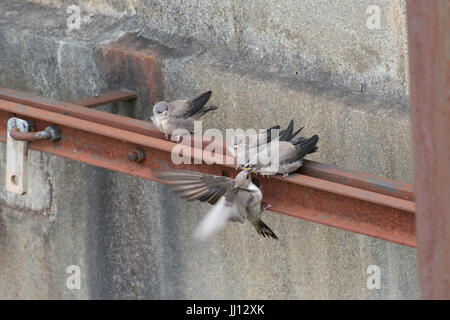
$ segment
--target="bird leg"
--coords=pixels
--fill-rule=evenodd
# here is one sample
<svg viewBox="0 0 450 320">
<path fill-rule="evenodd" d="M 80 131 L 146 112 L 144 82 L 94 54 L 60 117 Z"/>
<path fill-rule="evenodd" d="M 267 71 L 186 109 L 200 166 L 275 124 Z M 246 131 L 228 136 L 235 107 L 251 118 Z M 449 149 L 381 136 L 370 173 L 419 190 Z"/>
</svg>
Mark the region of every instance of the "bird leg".
<svg viewBox="0 0 450 320">
<path fill-rule="evenodd" d="M 270 208 L 274 206 L 272 204 L 268 204 L 264 206 L 262 206 L 263 210 L 268 210 L 266 209 Z"/>
<path fill-rule="evenodd" d="M 165 139 L 168 140 L 168 134 L 165 134 Z"/>
</svg>

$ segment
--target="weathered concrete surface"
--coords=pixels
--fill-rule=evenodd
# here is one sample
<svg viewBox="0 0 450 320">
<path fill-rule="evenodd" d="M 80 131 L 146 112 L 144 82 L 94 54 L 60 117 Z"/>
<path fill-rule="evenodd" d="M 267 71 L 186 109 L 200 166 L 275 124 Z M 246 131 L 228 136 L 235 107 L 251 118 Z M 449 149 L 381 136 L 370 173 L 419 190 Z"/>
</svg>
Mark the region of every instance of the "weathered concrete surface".
<svg viewBox="0 0 450 320">
<path fill-rule="evenodd" d="M 275 0 L 256 1 L 224 0 L 203 1 L 169 0 L 134 1 L 124 0 L 32 0 L 36 2 L 46 3 L 64 9 L 77 2 L 84 14 L 101 14 L 116 17 L 137 13 L 142 24 L 151 28 L 165 32 L 170 36 L 200 39 L 210 49 L 218 52 L 229 51 L 241 59 L 245 57 L 256 64 L 261 63 L 269 64 L 278 71 L 302 80 L 314 80 L 336 87 L 360 91 L 407 106 L 408 98 L 408 72 L 406 26 L 406 0 L 342 0 L 338 1 L 320 0 L 286 0 L 282 2 Z M 367 12 L 368 8 L 374 5 L 380 8 L 380 29 L 369 29 L 366 22 L 373 13 Z"/>
<path fill-rule="evenodd" d="M 266 213 L 266 221 L 281 238 L 278 242 L 259 238 L 249 225 L 231 224 L 210 243 L 199 248 L 190 240 L 193 229 L 208 209 L 207 205 L 189 204 L 174 198 L 166 188 L 152 182 L 30 151 L 30 190 L 26 196 L 9 195 L 0 185 L 0 298 L 222 298 L 337 299 L 418 298 L 416 253 L 414 249 L 273 213 Z M 24 90 L 63 100 L 75 99 L 124 86 L 140 91 L 137 105 L 110 106 L 106 109 L 148 120 L 151 115 L 151 103 L 158 98 L 181 98 L 209 89 L 214 92 L 211 102 L 220 106 L 220 110 L 206 119 L 204 127 L 265 127 L 276 122 L 286 124 L 292 116 L 309 133 L 320 134 L 320 150 L 313 159 L 354 170 L 368 172 L 404 181 L 412 181 L 410 135 L 407 109 L 380 91 L 383 100 L 374 100 L 364 93 L 334 88 L 328 83 L 302 80 L 280 71 L 270 63 L 255 63 L 243 55 L 241 59 L 232 51 L 219 53 L 194 37 L 175 37 L 164 30 L 165 26 L 145 26 L 139 16 L 108 17 L 97 15 L 80 30 L 68 33 L 65 29 L 65 9 L 50 9 L 21 1 L 0 3 L 0 10 L 6 17 L 0 21 L 0 86 Z M 161 69 L 164 80 L 152 93 L 147 79 L 120 76 L 105 65 L 114 41 L 121 38 L 120 43 L 134 42 L 138 30 L 140 37 L 138 49 L 154 57 Z M 81 290 L 70 290 L 65 286 L 67 266 L 80 265 L 82 273 Z M 381 290 L 368 290 L 366 268 L 373 264 L 381 266 Z M 0 143 L 0 177 L 4 175 L 5 145 Z M 127 67 L 131 75 L 139 74 L 138 70 Z"/>
</svg>

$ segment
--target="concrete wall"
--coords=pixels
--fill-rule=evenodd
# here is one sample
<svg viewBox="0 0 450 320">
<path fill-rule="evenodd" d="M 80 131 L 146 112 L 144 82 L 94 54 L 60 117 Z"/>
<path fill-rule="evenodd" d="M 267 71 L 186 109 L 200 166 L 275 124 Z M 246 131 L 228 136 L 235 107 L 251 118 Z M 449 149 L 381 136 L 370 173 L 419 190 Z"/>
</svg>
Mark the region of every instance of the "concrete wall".
<svg viewBox="0 0 450 320">
<path fill-rule="evenodd" d="M 275 123 L 286 124 L 292 118 L 310 134 L 320 134 L 320 150 L 312 159 L 357 171 L 369 172 L 394 179 L 412 182 L 410 128 L 408 117 L 408 84 L 404 1 L 230 1 L 132 1 L 112 0 L 84 1 L 42 0 L 30 2 L 14 0 L 0 2 L 0 86 L 24 90 L 62 100 L 71 100 L 124 86 L 139 91 L 138 104 L 105 107 L 110 111 L 149 120 L 154 100 L 182 98 L 211 89 L 213 93 L 212 102 L 221 108 L 204 121 L 203 127 L 267 127 Z M 249 225 L 231 224 L 209 243 L 199 248 L 190 240 L 193 229 L 208 209 L 207 205 L 189 204 L 173 198 L 166 188 L 155 183 L 31 151 L 30 190 L 26 196 L 11 196 L 0 185 L 0 298 L 219 298 L 338 299 L 419 298 L 415 249 L 269 212 L 264 219 L 281 238 L 278 242 L 259 238 Z M 133 39 L 138 31 L 141 44 L 149 48 L 163 76 L 147 91 L 142 83 L 148 80 L 137 77 L 118 77 L 105 66 L 108 45 L 116 40 Z M 66 31 L 66 6 L 70 3 L 80 3 L 83 15 L 91 13 L 90 22 L 83 23 L 80 30 Z M 67 265 L 80 265 L 82 273 L 82 290 L 70 290 L 65 286 Z M 381 266 L 382 286 L 380 290 L 368 290 L 366 268 L 373 264 Z M 368 4 L 378 4 L 381 9 L 381 30 L 367 30 Z M 0 143 L 0 176 L 4 176 L 5 145 Z"/>
</svg>

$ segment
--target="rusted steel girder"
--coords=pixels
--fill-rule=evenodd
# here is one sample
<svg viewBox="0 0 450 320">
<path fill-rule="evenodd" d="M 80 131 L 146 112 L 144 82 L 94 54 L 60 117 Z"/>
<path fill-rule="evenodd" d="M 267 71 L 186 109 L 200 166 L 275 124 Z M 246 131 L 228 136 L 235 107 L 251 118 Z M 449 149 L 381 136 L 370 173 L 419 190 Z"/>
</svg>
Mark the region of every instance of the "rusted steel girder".
<svg viewBox="0 0 450 320">
<path fill-rule="evenodd" d="M 137 94 L 135 92 L 126 90 L 116 90 L 118 91 L 113 91 L 102 94 L 94 97 L 90 97 L 72 101 L 70 103 L 75 105 L 87 107 L 92 108 L 103 105 L 113 102 L 118 102 L 137 98 Z"/>
<path fill-rule="evenodd" d="M 130 131 L 141 134 L 161 138 L 165 135 L 156 130 L 151 122 L 149 122 L 109 113 L 90 108 L 86 108 L 85 106 L 95 106 L 99 103 L 91 103 L 98 98 L 93 97 L 82 100 L 83 106 L 68 102 L 61 102 L 20 91 L 0 87 L 0 99 L 11 101 L 45 110 L 101 124 L 111 127 Z M 101 99 L 103 104 L 110 102 L 115 100 L 111 100 Z M 109 94 L 107 96 L 112 97 Z"/>
<path fill-rule="evenodd" d="M 38 129 L 44 128 L 51 124 L 57 124 L 61 130 L 62 138 L 55 142 L 40 141 L 29 143 L 29 148 L 116 171 L 152 180 L 156 179 L 151 169 L 175 167 L 181 169 L 195 170 L 211 174 L 235 176 L 237 172 L 229 158 L 230 164 L 194 164 L 174 165 L 171 159 L 171 151 L 176 144 L 163 138 L 150 123 L 35 96 L 1 88 L 0 93 L 11 101 L 0 100 L 0 140 L 6 141 L 6 121 L 14 114 L 28 120 L 32 120 Z M 302 174 L 294 174 L 286 178 L 278 177 L 260 179 L 264 196 L 264 201 L 273 205 L 269 210 L 331 226 L 415 247 L 415 204 L 412 200 L 412 186 L 371 175 L 360 174 L 327 166 L 314 162 L 306 162 Z M 146 156 L 137 163 L 132 156 L 138 148 Z M 192 151 L 193 158 L 198 156 L 197 152 L 203 150 Z M 204 160 L 212 157 L 203 153 Z"/>
<path fill-rule="evenodd" d="M 106 125 L 112 127 L 163 139 L 164 135 L 154 127 L 152 123 L 140 120 L 113 114 L 107 114 L 98 110 L 90 110 L 79 106 L 96 106 L 112 102 L 117 95 L 113 93 L 106 93 L 97 97 L 91 97 L 67 103 L 63 102 L 59 102 L 32 94 L 0 87 L 0 99 L 16 102 L 41 109 L 72 116 L 78 118 Z M 407 200 L 414 201 L 414 196 L 413 185 L 368 174 L 363 174 L 341 169 L 328 165 L 306 160 L 300 172 L 306 175 L 334 182 L 345 185 Z M 131 92 L 126 91 L 119 91 L 125 94 L 129 93 L 131 98 L 134 98 Z M 226 147 L 222 152 L 226 155 Z M 201 144 L 205 146 L 209 143 L 206 142 Z M 108 97 L 111 99 L 107 100 L 103 97 Z"/>
<path fill-rule="evenodd" d="M 450 23 L 449 19 L 450 11 L 450 0 L 408 0 L 407 5 L 408 34 L 409 40 L 410 86 L 410 96 L 411 116 L 414 141 L 417 214 L 419 277 L 422 299 L 450 299 Z"/>
</svg>

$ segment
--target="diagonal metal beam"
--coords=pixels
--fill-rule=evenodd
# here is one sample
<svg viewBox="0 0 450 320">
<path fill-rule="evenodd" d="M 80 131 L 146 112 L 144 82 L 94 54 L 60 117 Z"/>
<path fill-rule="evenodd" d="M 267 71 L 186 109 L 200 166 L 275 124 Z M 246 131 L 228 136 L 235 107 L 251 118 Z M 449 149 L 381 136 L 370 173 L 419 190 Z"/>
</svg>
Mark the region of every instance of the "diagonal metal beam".
<svg viewBox="0 0 450 320">
<path fill-rule="evenodd" d="M 107 92 L 103 94 L 93 97 L 89 97 L 77 100 L 72 101 L 69 103 L 76 105 L 85 107 L 92 108 L 108 104 L 114 102 L 118 102 L 137 98 L 137 94 L 132 91 L 122 89 L 122 90 Z"/>
<path fill-rule="evenodd" d="M 269 210 L 327 225 L 415 247 L 415 204 L 412 200 L 411 185 L 370 175 L 356 173 L 313 162 L 307 162 L 301 174 L 295 174 L 286 178 L 276 177 L 260 179 L 264 195 L 264 201 L 273 205 Z M 35 123 L 38 130 L 52 124 L 59 124 L 63 138 L 56 142 L 40 141 L 29 144 L 31 149 L 49 153 L 66 158 L 155 181 L 152 169 L 173 167 L 182 169 L 195 170 L 211 174 L 235 176 L 234 164 L 194 165 L 174 165 L 171 159 L 171 153 L 174 143 L 160 138 L 151 123 L 114 115 L 109 113 L 66 104 L 48 99 L 32 97 L 30 102 L 24 93 L 19 103 L 0 99 L 0 141 L 6 141 L 6 120 L 15 114 Z M 146 153 L 145 160 L 139 163 L 130 161 L 128 155 L 133 152 L 137 145 Z M 23 105 L 41 103 L 55 107 L 56 112 Z M 89 114 L 82 113 L 81 109 L 96 111 L 93 122 L 82 118 Z M 148 135 L 135 131 L 137 123 L 153 134 Z M 78 112 L 63 113 L 61 108 L 69 108 Z M 203 152 L 203 159 L 212 160 L 211 156 Z M 191 154 L 196 156 L 196 152 L 192 149 Z"/>
<path fill-rule="evenodd" d="M 81 119 L 109 126 L 115 128 L 126 130 L 150 136 L 162 138 L 164 135 L 156 130 L 155 129 L 151 122 L 148 122 L 119 115 L 113 114 L 90 108 L 86 108 L 85 105 L 81 106 L 73 103 L 57 101 L 32 94 L 11 89 L 0 87 L 0 99 L 1 99 L 38 108 L 44 110 L 71 116 L 75 118 Z M 90 102 L 87 103 L 92 105 L 92 98 L 89 98 Z"/>
</svg>

